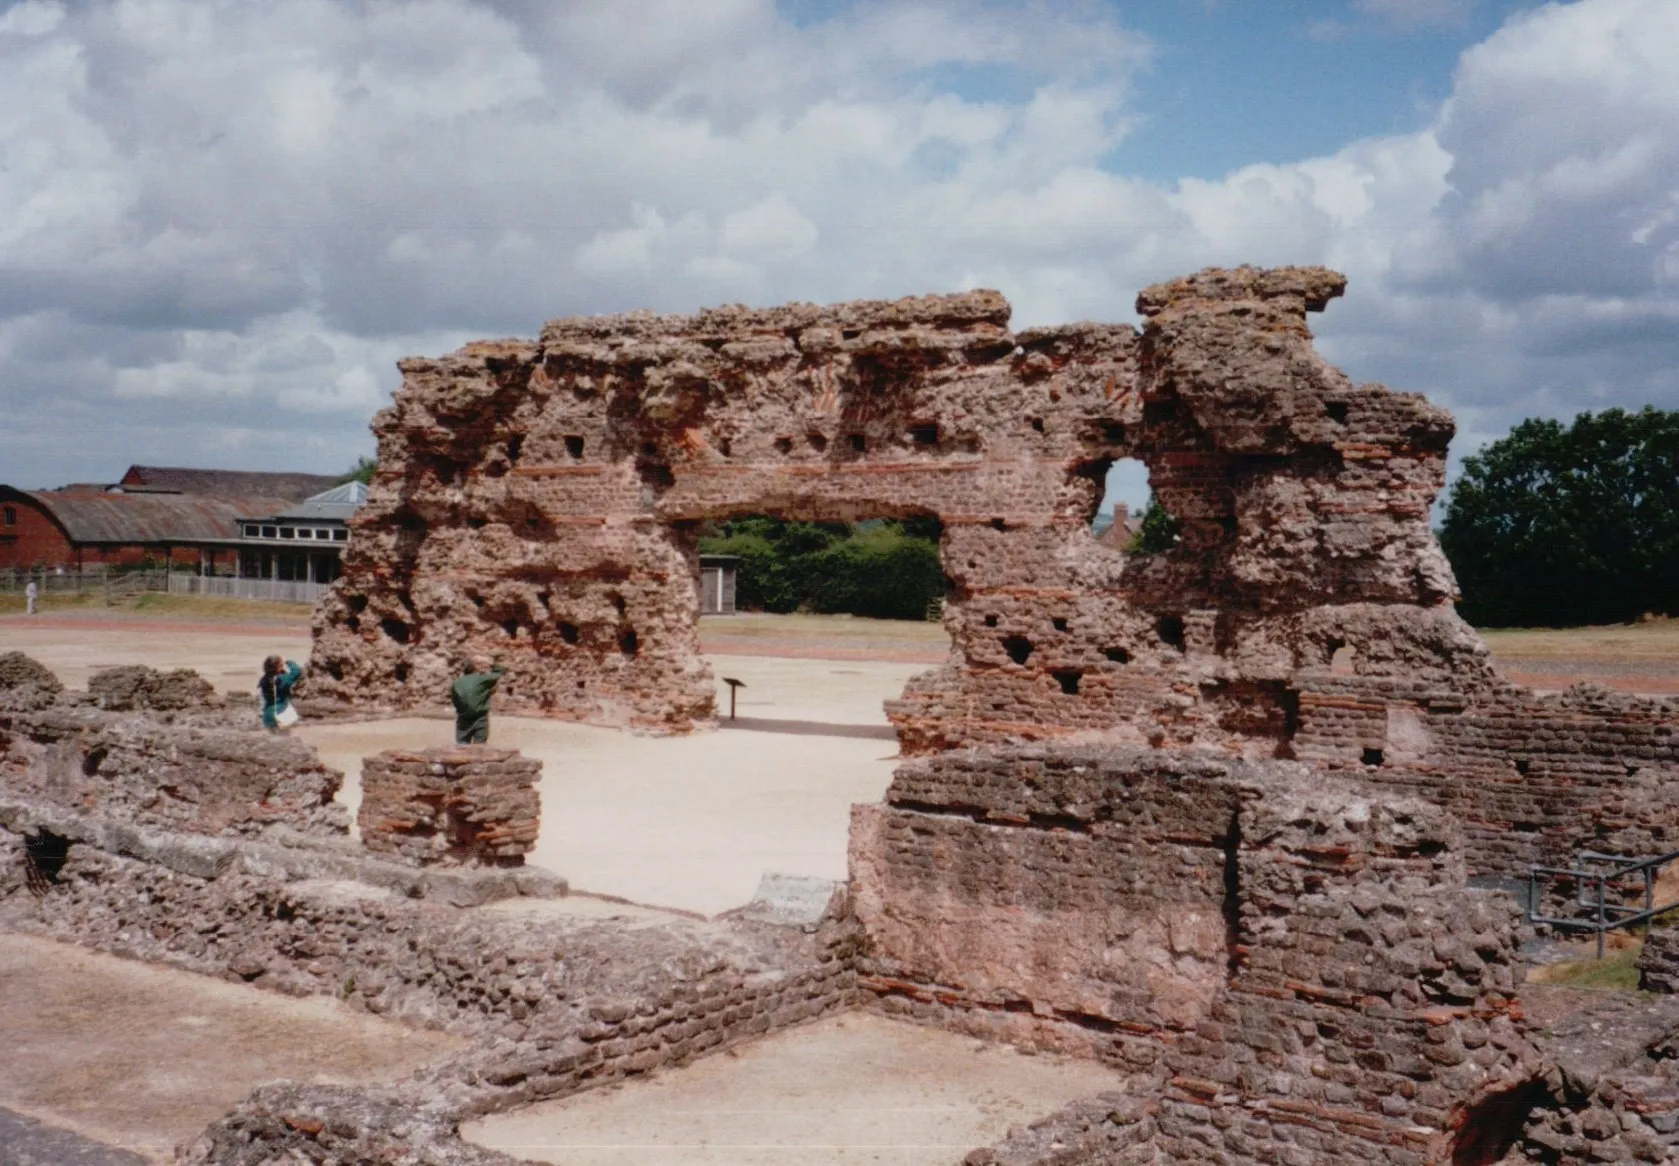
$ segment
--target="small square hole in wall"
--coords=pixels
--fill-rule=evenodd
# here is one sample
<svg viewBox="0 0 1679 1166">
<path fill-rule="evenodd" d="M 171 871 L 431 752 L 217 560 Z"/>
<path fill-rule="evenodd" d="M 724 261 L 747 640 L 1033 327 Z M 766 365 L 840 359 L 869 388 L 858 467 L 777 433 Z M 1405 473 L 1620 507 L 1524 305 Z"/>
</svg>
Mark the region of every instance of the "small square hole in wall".
<svg viewBox="0 0 1679 1166">
<path fill-rule="evenodd" d="M 777 452 L 783 454 L 787 454 L 791 452 L 793 441 L 788 437 L 778 437 L 774 442 L 774 447 Z"/>
<path fill-rule="evenodd" d="M 1383 765 L 1384 753 L 1382 749 L 1371 747 L 1364 747 L 1361 754 L 1361 760 L 1364 765 L 1374 767 Z"/>
<path fill-rule="evenodd" d="M 999 617 L 995 614 L 987 614 L 983 620 L 984 626 L 991 628 L 997 627 L 999 622 Z"/>
<path fill-rule="evenodd" d="M 1164 644 L 1182 651 L 1185 647 L 1185 631 L 1183 618 L 1175 616 L 1167 616 L 1157 621 L 1156 629 L 1160 640 Z"/>
<path fill-rule="evenodd" d="M 1109 647 L 1104 649 L 1104 656 L 1110 661 L 1123 664 L 1130 662 L 1130 655 L 1125 647 Z"/>
<path fill-rule="evenodd" d="M 1052 670 L 1051 676 L 1055 679 L 1063 693 L 1069 695 L 1074 695 L 1078 694 L 1083 671 L 1075 669 Z"/>
<path fill-rule="evenodd" d="M 584 453 L 585 445 L 585 439 L 580 435 L 566 435 L 563 440 L 568 456 L 574 459 L 581 459 Z"/>
<path fill-rule="evenodd" d="M 825 451 L 828 445 L 828 439 L 825 434 L 818 431 L 812 431 L 806 434 L 807 443 L 817 452 L 821 452 Z"/>
<path fill-rule="evenodd" d="M 918 424 L 910 427 L 908 433 L 914 445 L 922 447 L 932 447 L 938 445 L 939 435 L 938 425 L 934 424 Z"/>
<path fill-rule="evenodd" d="M 1054 617 L 1052 620 L 1052 625 L 1057 632 L 1067 632 L 1069 624 L 1067 619 L 1063 617 Z"/>
<path fill-rule="evenodd" d="M 1342 425 L 1346 424 L 1349 416 L 1349 405 L 1345 402 L 1332 402 L 1325 402 L 1325 411 L 1330 420 Z"/>
<path fill-rule="evenodd" d="M 848 439 L 851 447 L 854 452 L 861 453 L 866 452 L 867 444 L 865 435 L 860 433 L 850 434 Z"/>
</svg>

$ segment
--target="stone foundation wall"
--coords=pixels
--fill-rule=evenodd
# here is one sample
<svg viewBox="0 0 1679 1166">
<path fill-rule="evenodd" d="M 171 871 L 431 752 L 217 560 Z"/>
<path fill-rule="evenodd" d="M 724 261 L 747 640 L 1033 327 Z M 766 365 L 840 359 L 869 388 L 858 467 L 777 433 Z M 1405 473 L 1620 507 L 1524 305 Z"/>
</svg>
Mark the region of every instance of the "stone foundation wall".
<svg viewBox="0 0 1679 1166">
<path fill-rule="evenodd" d="M 188 1161 L 271 1161 L 294 1142 L 305 1162 L 338 1162 L 328 1146 L 364 1145 L 431 1155 L 425 1161 L 504 1161 L 460 1145 L 452 1130 L 464 1118 L 577 1091 L 677 1063 L 855 1004 L 854 929 L 828 921 L 814 932 L 740 921 L 708 924 L 678 920 L 632 926 L 584 917 L 464 911 L 353 883 L 253 875 L 233 868 L 205 878 L 76 844 L 48 886 L 31 889 L 24 875 L 24 837 L 0 828 L 0 926 L 294 995 L 331 995 L 358 1009 L 468 1037 L 470 1046 L 388 1089 L 269 1087 L 211 1128 Z M 384 1114 L 390 1125 L 368 1130 L 357 1125 L 369 1112 Z M 312 1110 L 290 1107 L 293 1096 L 311 1098 Z"/>
<path fill-rule="evenodd" d="M 1646 937 L 1639 961 L 1640 976 L 1640 988 L 1646 991 L 1679 995 L 1679 929 L 1672 926 L 1651 927 Z"/>
<path fill-rule="evenodd" d="M 1448 1160 L 1460 1106 L 1529 1077 L 1539 1059 L 1518 1018 L 1517 909 L 1505 896 L 1467 890 L 1460 830 L 1434 806 L 1298 766 L 1097 747 L 954 753 L 902 767 L 883 807 L 860 807 L 853 838 L 853 903 L 865 933 L 859 980 L 885 1012 L 1027 1044 L 1087 1052 L 1159 1082 L 1159 1126 L 1150 1142 L 1171 1161 L 1249 1161 L 1418 1163 Z"/>
<path fill-rule="evenodd" d="M 28 701 L 0 701 L 0 782 L 7 796 L 47 803 L 140 827 L 214 835 L 255 836 L 276 826 L 329 838 L 348 835 L 348 818 L 334 798 L 344 775 L 322 764 L 311 747 L 285 735 L 262 732 L 243 705 L 230 709 L 218 701 L 179 712 L 151 711 L 143 694 L 165 690 L 130 669 L 104 690 L 119 705 L 141 700 L 138 710 L 106 710 L 87 694 L 54 692 L 30 685 Z M 173 673 L 168 691 L 196 689 Z"/>
<path fill-rule="evenodd" d="M 513 751 L 481 746 L 457 746 L 419 751 L 390 751 L 364 759 L 361 772 L 362 792 L 358 823 L 363 845 L 375 852 L 395 855 L 420 865 L 519 865 L 535 845 L 540 825 L 540 802 L 536 787 L 542 763 Z"/>
</svg>

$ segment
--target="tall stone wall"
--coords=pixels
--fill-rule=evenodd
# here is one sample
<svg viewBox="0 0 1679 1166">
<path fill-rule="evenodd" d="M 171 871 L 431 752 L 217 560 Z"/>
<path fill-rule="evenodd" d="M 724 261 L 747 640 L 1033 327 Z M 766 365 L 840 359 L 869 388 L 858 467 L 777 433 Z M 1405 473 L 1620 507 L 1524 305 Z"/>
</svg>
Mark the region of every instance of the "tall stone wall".
<svg viewBox="0 0 1679 1166">
<path fill-rule="evenodd" d="M 1314 353 L 1306 317 L 1343 292 L 1344 277 L 1319 268 L 1207 270 L 1144 290 L 1137 303 L 1144 325 L 1081 324 L 1011 333 L 1008 304 L 992 291 L 882 302 L 556 320 L 535 340 L 473 344 L 445 358 L 403 362 L 404 388 L 376 421 L 380 467 L 346 556 L 346 575 L 316 613 L 314 691 L 364 708 L 437 706 L 466 653 L 498 654 L 510 667 L 497 695 L 502 710 L 682 732 L 713 718 L 713 681 L 697 650 L 697 533 L 702 523 L 754 512 L 815 521 L 932 514 L 941 521 L 951 655 L 887 705 L 905 754 L 1036 741 L 1091 740 L 1304 761 L 1381 781 L 1448 807 L 1466 824 L 1471 867 L 1501 873 L 1587 845 L 1630 853 L 1679 844 L 1673 705 L 1584 693 L 1541 699 L 1498 678 L 1484 644 L 1453 612 L 1454 581 L 1426 521 L 1443 479 L 1451 418 L 1419 396 L 1353 383 Z M 1135 557 L 1095 542 L 1088 528 L 1108 466 L 1126 456 L 1146 462 L 1155 495 L 1181 523 L 1180 541 L 1167 552 Z"/>
<path fill-rule="evenodd" d="M 317 616 L 316 686 L 347 700 L 404 707 L 438 702 L 460 654 L 489 649 L 511 665 L 500 694 L 507 709 L 680 731 L 712 717 L 712 682 L 696 651 L 696 529 L 701 522 L 756 512 L 817 521 L 932 514 L 942 521 L 952 662 L 916 681 L 891 711 L 909 751 L 1091 730 L 1180 741 L 1254 736 L 1270 751 L 1287 731 L 1286 680 L 1339 645 L 1373 637 L 1402 645 L 1370 671 L 1487 678 L 1484 650 L 1448 610 L 1452 577 L 1425 524 L 1442 476 L 1450 418 L 1420 398 L 1352 384 L 1313 353 L 1304 318 L 1343 290 L 1343 277 L 1320 269 L 1213 271 L 1144 293 L 1145 329 L 1095 323 L 1011 333 L 1008 303 L 992 292 L 880 302 L 554 321 L 536 342 L 478 343 L 444 359 L 404 361 L 404 389 L 376 421 L 380 467 L 346 559 L 346 576 Z M 1097 544 L 1088 530 L 1108 465 L 1125 456 L 1147 461 L 1158 496 L 1185 525 L 1179 550 L 1143 561 Z"/>
</svg>

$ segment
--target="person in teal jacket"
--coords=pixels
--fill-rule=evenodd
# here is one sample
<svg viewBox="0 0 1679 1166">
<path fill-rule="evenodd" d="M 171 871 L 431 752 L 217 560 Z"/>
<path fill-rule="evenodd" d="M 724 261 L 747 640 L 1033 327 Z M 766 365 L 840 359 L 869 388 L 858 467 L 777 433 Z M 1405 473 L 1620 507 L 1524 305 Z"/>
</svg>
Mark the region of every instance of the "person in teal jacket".
<svg viewBox="0 0 1679 1166">
<path fill-rule="evenodd" d="M 263 725 L 270 731 L 277 731 L 281 726 L 279 718 L 289 710 L 292 690 L 303 674 L 302 668 L 295 661 L 285 660 L 276 655 L 266 658 L 263 664 L 263 674 L 258 686 L 262 705 L 261 717 Z M 295 713 L 290 719 L 295 720 Z"/>
<path fill-rule="evenodd" d="M 467 665 L 471 670 L 455 681 L 451 689 L 451 697 L 456 715 L 456 742 L 462 744 L 486 743 L 489 729 L 489 708 L 491 696 L 499 680 L 507 672 L 504 667 L 479 658 Z"/>
</svg>

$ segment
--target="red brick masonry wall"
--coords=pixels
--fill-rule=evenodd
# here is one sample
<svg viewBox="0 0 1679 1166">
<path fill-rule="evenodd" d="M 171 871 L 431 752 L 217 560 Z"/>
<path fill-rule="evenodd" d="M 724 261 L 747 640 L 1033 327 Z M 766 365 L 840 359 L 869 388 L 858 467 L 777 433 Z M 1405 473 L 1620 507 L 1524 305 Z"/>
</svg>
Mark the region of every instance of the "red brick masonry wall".
<svg viewBox="0 0 1679 1166">
<path fill-rule="evenodd" d="M 405 858 L 419 865 L 519 865 L 534 846 L 539 830 L 540 806 L 536 783 L 540 777 L 541 761 L 522 757 L 517 751 L 470 745 L 414 751 L 388 751 L 362 761 L 362 803 L 357 817 L 363 843 L 369 850 Z"/>
</svg>

